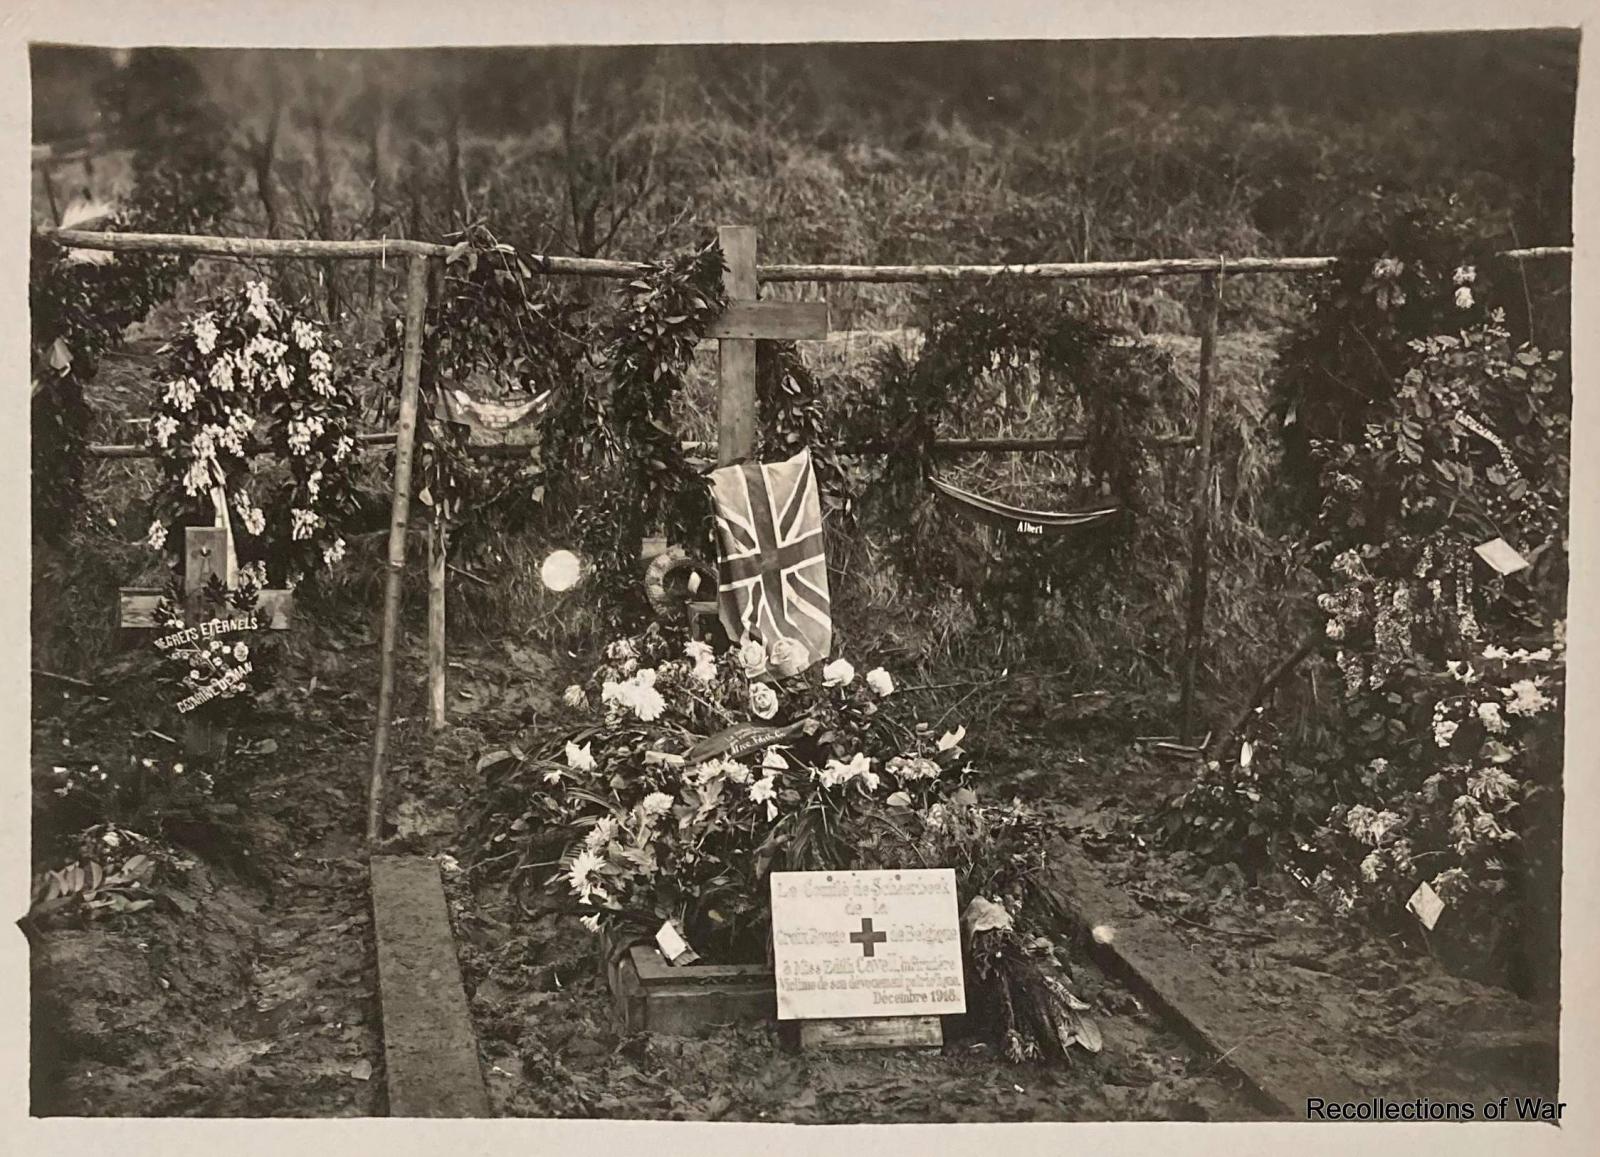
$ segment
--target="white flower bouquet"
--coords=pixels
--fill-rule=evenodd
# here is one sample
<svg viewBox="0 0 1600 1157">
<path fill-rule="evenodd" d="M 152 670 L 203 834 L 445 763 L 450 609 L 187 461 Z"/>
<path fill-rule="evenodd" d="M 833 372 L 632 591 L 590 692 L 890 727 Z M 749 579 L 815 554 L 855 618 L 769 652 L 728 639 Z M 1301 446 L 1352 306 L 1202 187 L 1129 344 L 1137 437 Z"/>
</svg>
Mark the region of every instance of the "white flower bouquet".
<svg viewBox="0 0 1600 1157">
<path fill-rule="evenodd" d="M 961 728 L 944 732 L 914 718 L 914 706 L 880 666 L 863 678 L 844 658 L 813 665 L 787 642 L 771 648 L 747 639 L 719 654 L 703 642 L 674 639 L 655 626 L 640 636 L 611 642 L 591 677 L 562 696 L 575 726 L 533 755 L 511 750 L 485 764 L 487 804 L 472 827 L 480 864 L 514 860 L 513 875 L 546 887 L 586 914 L 590 927 L 652 934 L 664 919 L 678 920 L 698 954 L 709 960 L 763 959 L 767 941 L 767 876 L 770 871 L 980 863 L 997 824 L 1012 823 L 1012 813 L 978 807 Z"/>
</svg>

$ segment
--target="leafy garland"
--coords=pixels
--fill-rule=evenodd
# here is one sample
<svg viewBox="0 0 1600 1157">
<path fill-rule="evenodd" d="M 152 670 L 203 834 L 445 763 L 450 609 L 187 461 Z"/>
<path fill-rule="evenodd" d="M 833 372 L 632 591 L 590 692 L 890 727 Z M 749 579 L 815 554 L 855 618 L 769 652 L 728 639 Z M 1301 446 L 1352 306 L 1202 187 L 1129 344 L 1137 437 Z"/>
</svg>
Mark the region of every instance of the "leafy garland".
<svg viewBox="0 0 1600 1157">
<path fill-rule="evenodd" d="M 614 613 L 637 613 L 644 610 L 637 572 L 639 541 L 655 527 L 684 542 L 709 535 L 708 508 L 700 480 L 683 455 L 672 409 L 684 386 L 696 343 L 725 305 L 722 256 L 716 245 L 652 266 L 624 287 L 618 310 L 603 321 L 591 301 L 557 294 L 537 273 L 537 264 L 478 225 L 451 251 L 441 289 L 430 306 L 423 364 L 424 416 L 417 483 L 419 501 L 447 512 L 457 546 L 483 541 L 492 532 L 535 527 L 550 535 L 569 534 L 597 572 L 600 601 Z M 439 388 L 470 381 L 505 398 L 531 399 L 550 394 L 540 425 L 540 443 L 525 455 L 490 456 L 471 453 L 469 428 L 446 421 L 437 402 Z M 391 361 L 397 364 L 404 334 L 399 326 L 386 342 Z M 596 373 L 588 351 L 603 348 L 605 375 Z"/>
<path fill-rule="evenodd" d="M 174 293 L 194 259 L 167 255 L 66 250 L 38 233 L 32 237 L 29 300 L 32 326 L 31 361 L 34 384 L 31 401 L 33 534 L 41 542 L 57 542 L 70 528 L 80 501 L 84 456 L 94 414 L 83 393 L 105 353 L 121 344 L 125 331 Z M 114 231 L 206 232 L 229 206 L 223 123 L 219 112 L 211 103 L 192 99 L 200 85 L 192 63 L 179 52 L 138 50 L 114 85 L 101 95 L 101 104 L 161 144 L 134 151 L 132 192 L 125 207 L 96 225 Z"/>
<path fill-rule="evenodd" d="M 472 551 L 495 529 L 514 533 L 526 529 L 546 506 L 550 479 L 578 468 L 577 456 L 557 450 L 552 458 L 549 438 L 523 455 L 494 458 L 471 455 L 471 428 L 445 420 L 439 390 L 460 386 L 507 401 L 531 400 L 549 392 L 561 417 L 543 427 L 567 433 L 575 411 L 581 422 L 588 396 L 585 371 L 590 327 L 584 302 L 558 294 L 548 279 L 536 279 L 529 262 L 478 225 L 450 251 L 428 309 L 421 378 L 424 411 L 415 486 L 420 503 L 439 510 L 451 523 L 457 548 Z M 386 348 L 392 365 L 398 370 L 404 342 L 403 323 L 397 319 Z M 572 437 L 555 439 L 567 450 L 582 450 L 578 429 Z"/>
<path fill-rule="evenodd" d="M 855 475 L 841 452 L 834 432 L 837 425 L 824 402 L 822 385 L 803 360 L 795 342 L 761 341 L 757 345 L 758 460 L 770 461 L 791 457 L 803 448 L 810 450 L 826 512 L 852 517 L 856 498 Z"/>
<path fill-rule="evenodd" d="M 897 522 L 894 549 L 904 570 L 964 589 L 979 615 L 1027 619 L 1043 599 L 1079 576 L 1136 548 L 1137 514 L 1149 501 L 1150 442 L 1165 419 L 1159 386 L 1172 378 L 1171 365 L 1164 353 L 1119 339 L 1112 330 L 1062 309 L 1042 308 L 1037 296 L 1002 286 L 985 286 L 982 292 L 940 291 L 931 299 L 922 348 L 914 360 L 894 348 L 881 355 L 871 396 L 858 398 L 845 417 L 845 437 L 881 443 L 887 449 L 876 489 L 879 497 L 916 513 Z M 1047 503 L 1059 506 L 1111 498 L 1124 506 L 1123 518 L 1104 528 L 1042 541 L 1001 533 L 998 554 L 977 539 L 970 527 L 930 497 L 924 482 L 933 460 L 932 444 L 942 428 L 971 429 L 971 418 L 1000 406 L 995 376 L 1036 374 L 1039 392 L 1072 427 L 1085 435 L 1085 446 L 1068 478 L 1053 485 Z M 1038 494 L 1013 496 L 1021 505 L 1045 505 Z"/>
<path fill-rule="evenodd" d="M 594 543 L 609 570 L 620 576 L 631 576 L 639 542 L 651 527 L 661 527 L 670 539 L 688 543 L 710 539 L 709 508 L 701 478 L 685 459 L 671 410 L 684 387 L 697 342 L 727 304 L 722 282 L 725 264 L 720 248 L 714 243 L 666 263 L 654 265 L 624 288 L 624 301 L 613 322 L 606 350 L 612 381 L 611 400 L 613 443 L 607 456 L 629 501 L 614 507 L 606 541 Z"/>
<path fill-rule="evenodd" d="M 263 282 L 250 282 L 241 290 L 212 299 L 205 310 L 187 321 L 165 351 L 167 384 L 153 412 L 149 438 L 161 475 L 147 541 L 177 567 L 184 548 L 177 527 L 216 524 L 215 489 L 224 493 L 240 558 L 260 586 L 270 578 L 293 585 L 318 567 L 338 565 L 346 552 L 340 524 L 354 508 L 355 400 L 345 373 L 332 361 L 339 344 L 326 338 L 321 328 L 274 300 Z M 276 453 L 288 476 L 279 483 L 258 478 L 253 449 Z"/>
</svg>

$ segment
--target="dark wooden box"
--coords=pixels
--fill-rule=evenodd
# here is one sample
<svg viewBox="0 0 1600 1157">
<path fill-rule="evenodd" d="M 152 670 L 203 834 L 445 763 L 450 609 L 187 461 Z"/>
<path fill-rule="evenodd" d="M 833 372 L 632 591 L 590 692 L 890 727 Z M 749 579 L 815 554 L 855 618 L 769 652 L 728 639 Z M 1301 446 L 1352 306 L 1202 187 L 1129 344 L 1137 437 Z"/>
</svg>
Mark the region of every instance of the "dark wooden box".
<svg viewBox="0 0 1600 1157">
<path fill-rule="evenodd" d="M 718 965 L 696 964 L 678 967 L 668 965 L 654 946 L 637 944 L 620 953 L 608 949 L 604 954 L 606 977 L 612 996 L 614 1019 L 624 1033 L 647 1032 L 670 1035 L 704 1036 L 722 1025 L 771 1021 L 777 1016 L 773 970 L 761 965 Z"/>
</svg>

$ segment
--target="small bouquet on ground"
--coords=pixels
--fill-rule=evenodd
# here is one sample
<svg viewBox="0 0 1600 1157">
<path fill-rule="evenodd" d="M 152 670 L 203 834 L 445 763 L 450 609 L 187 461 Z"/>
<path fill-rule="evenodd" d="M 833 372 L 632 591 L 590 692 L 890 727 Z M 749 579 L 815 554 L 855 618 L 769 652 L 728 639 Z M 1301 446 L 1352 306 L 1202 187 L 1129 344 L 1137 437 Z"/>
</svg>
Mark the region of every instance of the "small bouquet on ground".
<svg viewBox="0 0 1600 1157">
<path fill-rule="evenodd" d="M 969 964 L 969 1012 L 994 1027 L 1008 1058 L 1017 1062 L 1042 1058 L 1067 1059 L 1073 1046 L 1095 1054 L 1102 1050 L 1102 1037 L 1096 1022 L 1086 1014 L 1091 1006 L 1073 993 L 1056 962 L 1054 946 L 1043 937 L 1027 937 L 1018 932 L 1012 912 L 1004 904 L 975 895 L 961 916 Z"/>
</svg>

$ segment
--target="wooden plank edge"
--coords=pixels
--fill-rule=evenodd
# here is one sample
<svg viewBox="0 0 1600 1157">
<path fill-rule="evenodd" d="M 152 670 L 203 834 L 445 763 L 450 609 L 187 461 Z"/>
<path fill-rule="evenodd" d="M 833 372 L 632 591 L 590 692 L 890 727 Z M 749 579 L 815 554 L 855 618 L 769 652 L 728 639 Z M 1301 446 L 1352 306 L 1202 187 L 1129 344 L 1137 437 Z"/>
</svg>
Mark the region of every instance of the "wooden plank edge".
<svg viewBox="0 0 1600 1157">
<path fill-rule="evenodd" d="M 390 1117 L 487 1118 L 493 1116 L 482 1068 L 480 1049 L 460 973 L 459 960 L 437 864 L 424 856 L 376 855 L 369 859 L 369 894 L 378 967 L 378 991 Z"/>
<path fill-rule="evenodd" d="M 1057 840 L 1050 849 L 1045 885 L 1060 907 L 1078 923 L 1081 935 L 1096 963 L 1131 986 L 1169 1020 L 1194 1045 L 1214 1057 L 1213 1068 L 1223 1068 L 1240 1081 L 1260 1108 L 1298 1120 L 1305 1110 L 1300 1098 L 1282 1089 L 1264 1067 L 1254 1063 L 1248 1039 L 1229 1045 L 1202 1015 L 1152 979 L 1136 951 L 1127 944 L 1133 929 L 1114 925 L 1112 937 L 1096 936 L 1096 914 L 1085 910 L 1079 893 L 1084 890 L 1113 890 L 1088 861 Z M 1219 993 L 1226 994 L 1225 977 L 1196 960 L 1194 970 L 1214 973 Z M 1347 1099 L 1347 1087 L 1330 1087 L 1324 1091 L 1327 1096 Z M 1157 918 L 1142 913 L 1143 920 L 1155 925 Z M 1177 937 L 1163 927 L 1168 936 Z"/>
<path fill-rule="evenodd" d="M 629 954 L 641 983 L 685 984 L 738 981 L 771 986 L 775 983 L 772 969 L 762 965 L 735 965 L 695 964 L 676 968 L 666 963 L 657 949 L 644 943 L 630 946 Z"/>
<path fill-rule="evenodd" d="M 854 1050 L 900 1048 L 940 1049 L 944 1042 L 941 1017 L 930 1015 L 902 1017 L 809 1019 L 798 1022 L 798 1043 L 801 1050 L 820 1049 Z"/>
</svg>

